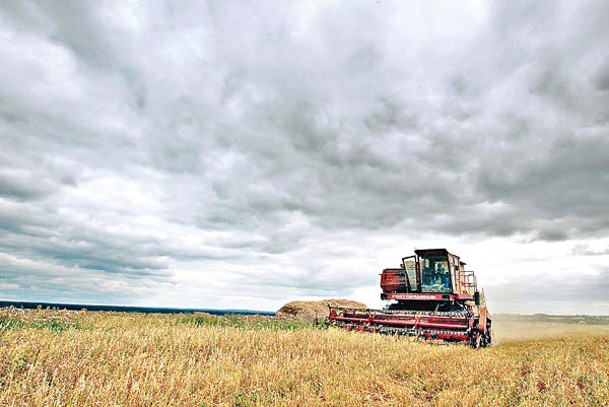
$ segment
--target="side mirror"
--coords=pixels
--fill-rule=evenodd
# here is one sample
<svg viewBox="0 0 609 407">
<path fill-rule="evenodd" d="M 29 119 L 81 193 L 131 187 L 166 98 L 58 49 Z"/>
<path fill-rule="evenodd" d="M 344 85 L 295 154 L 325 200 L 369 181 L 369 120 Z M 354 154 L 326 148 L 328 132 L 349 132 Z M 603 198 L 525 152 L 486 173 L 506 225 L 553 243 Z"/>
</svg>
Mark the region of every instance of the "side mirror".
<svg viewBox="0 0 609 407">
<path fill-rule="evenodd" d="M 479 291 L 475 291 L 474 296 L 474 300 L 476 305 L 479 306 L 480 306 L 480 293 Z"/>
</svg>

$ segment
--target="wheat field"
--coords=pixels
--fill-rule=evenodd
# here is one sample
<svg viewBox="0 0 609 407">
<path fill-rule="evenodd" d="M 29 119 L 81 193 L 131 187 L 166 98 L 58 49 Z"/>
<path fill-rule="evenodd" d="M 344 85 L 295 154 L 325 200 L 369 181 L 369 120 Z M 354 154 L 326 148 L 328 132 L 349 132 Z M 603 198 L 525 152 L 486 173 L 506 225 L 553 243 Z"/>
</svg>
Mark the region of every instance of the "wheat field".
<svg viewBox="0 0 609 407">
<path fill-rule="evenodd" d="M 325 405 L 338 406 L 376 405 L 397 406 L 528 406 L 533 405 L 566 406 L 609 406 L 609 326 L 576 326 L 562 331 L 555 325 L 546 336 L 543 326 L 535 339 L 505 335 L 519 329 L 517 325 L 497 328 L 497 346 L 477 351 L 460 345 L 422 342 L 412 339 L 342 331 L 295 321 L 278 320 L 268 317 L 228 317 L 132 314 L 41 310 L 26 311 L 5 309 L 0 311 L 0 406 L 258 406 L 274 405 L 305 406 Z"/>
</svg>

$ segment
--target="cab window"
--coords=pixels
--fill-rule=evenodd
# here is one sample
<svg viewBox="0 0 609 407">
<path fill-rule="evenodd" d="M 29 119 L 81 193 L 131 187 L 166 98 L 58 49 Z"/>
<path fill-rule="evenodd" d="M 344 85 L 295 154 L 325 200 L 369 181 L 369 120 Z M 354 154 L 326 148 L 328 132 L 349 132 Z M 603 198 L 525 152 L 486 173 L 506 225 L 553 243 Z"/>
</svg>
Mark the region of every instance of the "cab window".
<svg viewBox="0 0 609 407">
<path fill-rule="evenodd" d="M 445 293 L 452 292 L 451 275 L 447 256 L 420 256 L 421 278 L 421 291 L 431 293 Z"/>
</svg>

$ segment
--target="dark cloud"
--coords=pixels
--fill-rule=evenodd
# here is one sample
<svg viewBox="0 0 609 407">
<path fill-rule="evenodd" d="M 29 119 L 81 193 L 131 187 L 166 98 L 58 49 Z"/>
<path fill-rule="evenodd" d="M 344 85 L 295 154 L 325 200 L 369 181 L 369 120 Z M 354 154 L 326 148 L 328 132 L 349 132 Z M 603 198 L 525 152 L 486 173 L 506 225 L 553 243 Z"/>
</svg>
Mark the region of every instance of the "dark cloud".
<svg viewBox="0 0 609 407">
<path fill-rule="evenodd" d="M 488 5 L 416 6 L 393 3 L 290 4 L 146 3 L 3 2 L 0 11 L 0 213 L 2 265 L 15 295 L 34 295 L 47 267 L 63 278 L 49 289 L 48 296 L 87 292 L 106 299 L 130 286 L 133 298 L 166 298 L 179 287 L 198 301 L 221 304 L 221 293 L 229 283 L 260 299 L 268 285 L 293 296 L 348 295 L 359 288 L 376 284 L 360 263 L 378 269 L 375 252 L 386 244 L 385 235 L 400 241 L 440 235 L 444 240 L 497 238 L 556 243 L 606 237 L 609 227 L 605 210 L 609 197 L 608 6 L 602 2 L 498 2 Z M 107 291 L 70 283 L 88 278 L 104 280 Z M 333 245 L 356 246 L 340 256 L 332 252 Z M 371 256 L 359 252 L 367 245 Z"/>
</svg>

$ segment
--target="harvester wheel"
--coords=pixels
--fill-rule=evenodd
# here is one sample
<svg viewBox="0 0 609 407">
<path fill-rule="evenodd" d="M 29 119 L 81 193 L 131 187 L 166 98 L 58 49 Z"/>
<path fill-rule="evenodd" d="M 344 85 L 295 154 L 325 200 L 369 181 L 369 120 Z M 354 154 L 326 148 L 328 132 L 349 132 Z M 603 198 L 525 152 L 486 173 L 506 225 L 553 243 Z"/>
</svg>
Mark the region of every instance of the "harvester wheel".
<svg viewBox="0 0 609 407">
<path fill-rule="evenodd" d="M 474 333 L 470 336 L 469 343 L 472 348 L 477 349 L 483 348 L 488 346 L 488 342 L 485 334 L 483 334 L 479 331 L 475 331 L 475 333 Z"/>
<path fill-rule="evenodd" d="M 485 334 L 478 332 L 475 338 L 475 343 L 472 345 L 475 349 L 484 348 L 491 346 L 491 341 L 492 335 L 490 331 Z"/>
<path fill-rule="evenodd" d="M 493 343 L 493 336 L 492 331 L 489 330 L 485 336 L 485 342 L 484 347 L 490 347 Z"/>
</svg>

